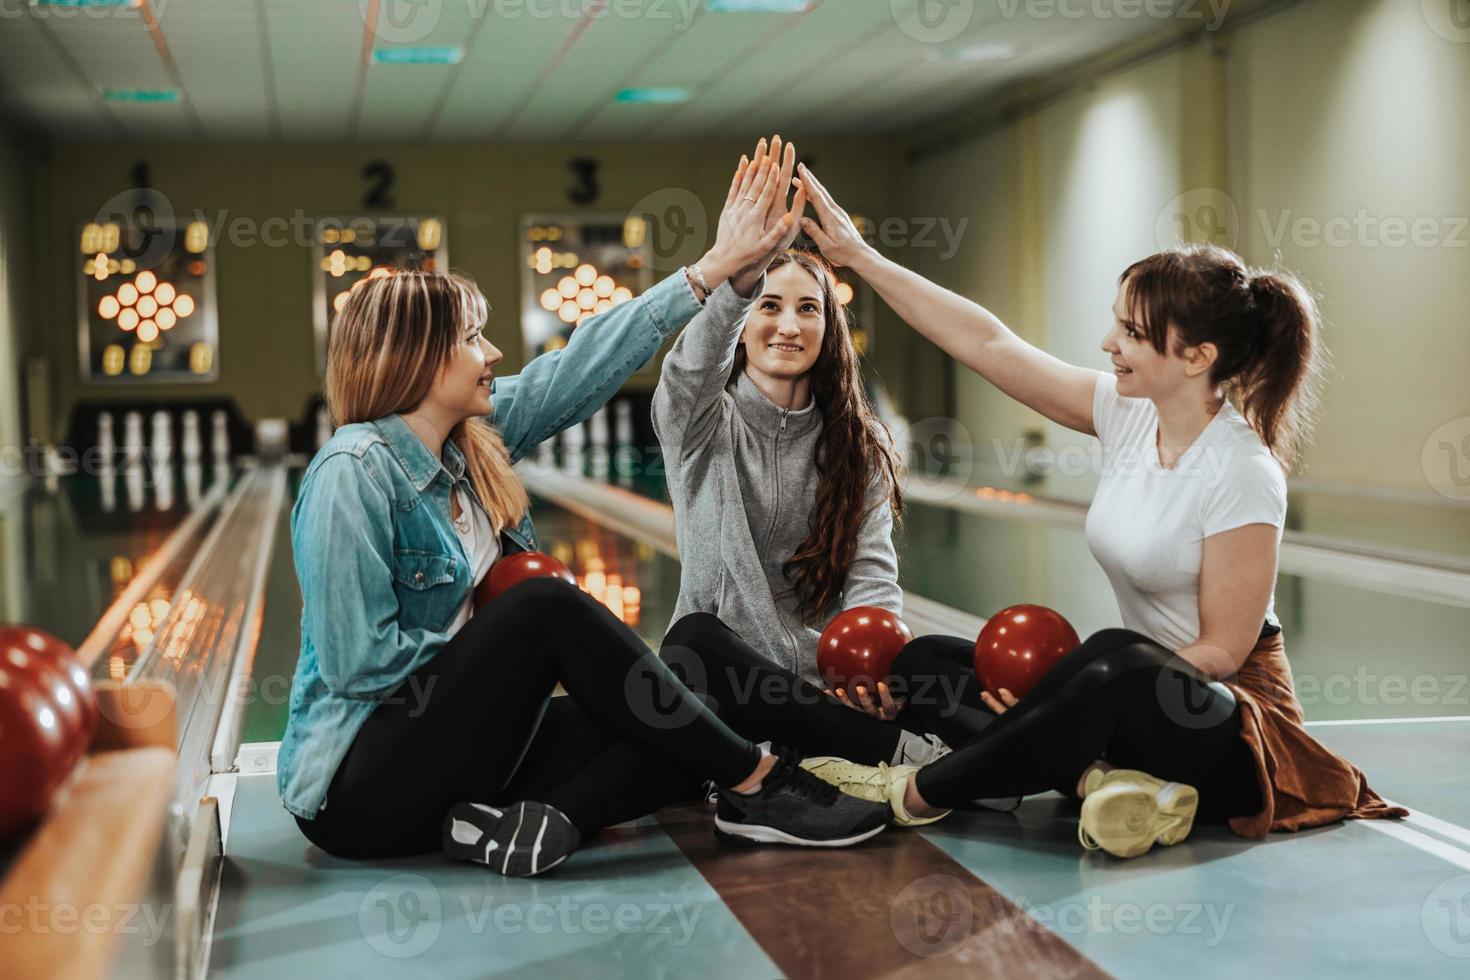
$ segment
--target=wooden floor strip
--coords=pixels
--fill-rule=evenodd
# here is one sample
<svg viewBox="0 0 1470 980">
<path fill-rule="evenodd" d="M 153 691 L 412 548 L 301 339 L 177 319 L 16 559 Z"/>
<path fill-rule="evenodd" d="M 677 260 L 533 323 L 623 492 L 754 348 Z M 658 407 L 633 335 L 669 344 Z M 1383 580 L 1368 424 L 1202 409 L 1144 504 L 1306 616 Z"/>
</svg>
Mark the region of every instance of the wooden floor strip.
<svg viewBox="0 0 1470 980">
<path fill-rule="evenodd" d="M 658 815 L 661 825 L 786 977 L 800 978 L 961 977 L 1095 978 L 1108 974 L 916 832 L 889 831 L 859 846 L 841 851 L 775 846 L 746 848 L 722 844 L 713 838 L 711 809 L 700 805 L 667 808 Z"/>
</svg>

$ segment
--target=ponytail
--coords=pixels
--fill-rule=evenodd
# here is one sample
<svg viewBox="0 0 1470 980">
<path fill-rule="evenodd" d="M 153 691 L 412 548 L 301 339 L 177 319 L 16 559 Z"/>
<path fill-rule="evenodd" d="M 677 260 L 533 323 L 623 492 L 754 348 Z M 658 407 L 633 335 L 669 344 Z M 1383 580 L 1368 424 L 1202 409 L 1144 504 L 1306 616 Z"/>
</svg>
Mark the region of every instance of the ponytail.
<svg viewBox="0 0 1470 980">
<path fill-rule="evenodd" d="M 1234 403 L 1274 455 L 1289 469 L 1298 462 L 1318 415 L 1321 378 L 1320 319 L 1315 298 L 1293 274 L 1278 272 L 1260 272 L 1251 277 L 1248 288 L 1257 334 L 1245 367 L 1238 376 L 1227 383 Z"/>
</svg>

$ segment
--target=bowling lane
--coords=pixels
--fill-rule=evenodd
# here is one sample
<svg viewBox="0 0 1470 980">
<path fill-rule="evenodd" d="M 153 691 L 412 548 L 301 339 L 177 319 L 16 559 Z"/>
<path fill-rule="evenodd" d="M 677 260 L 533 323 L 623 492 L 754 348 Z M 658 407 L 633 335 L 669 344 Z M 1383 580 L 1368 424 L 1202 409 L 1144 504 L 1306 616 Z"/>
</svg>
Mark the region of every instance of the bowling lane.
<svg viewBox="0 0 1470 980">
<path fill-rule="evenodd" d="M 1369 548 L 1420 556 L 1428 561 L 1470 559 L 1470 505 L 1428 493 L 1347 487 L 1304 479 L 1291 481 L 1288 499 L 1288 532 L 1352 548 Z M 1030 494 L 1034 497 L 1085 505 L 1091 501 L 1096 478 L 1037 474 L 1029 475 L 1025 470 L 1004 472 L 993 466 L 972 465 L 963 454 L 955 456 L 953 450 L 939 456 L 931 440 L 930 447 L 911 442 L 910 480 L 936 486 L 956 479 L 976 489 L 986 485 L 997 493 Z M 640 476 L 634 479 L 649 484 L 648 494 L 662 500 L 667 493 L 655 477 Z"/>
<path fill-rule="evenodd" d="M 31 479 L 0 498 L 0 544 L 6 559 L 0 563 L 0 596 L 4 596 L 5 619 L 31 623 L 79 647 L 101 617 L 138 576 L 153 573 L 148 564 L 196 508 L 218 496 L 235 478 L 229 469 L 202 468 L 196 463 L 191 467 L 138 465 L 103 474 L 54 475 Z M 123 671 L 150 637 L 149 630 L 161 617 L 198 544 L 208 532 L 212 515 L 188 530 L 188 539 L 169 557 L 167 566 L 124 621 L 122 632 L 96 667 L 101 673 Z"/>
</svg>

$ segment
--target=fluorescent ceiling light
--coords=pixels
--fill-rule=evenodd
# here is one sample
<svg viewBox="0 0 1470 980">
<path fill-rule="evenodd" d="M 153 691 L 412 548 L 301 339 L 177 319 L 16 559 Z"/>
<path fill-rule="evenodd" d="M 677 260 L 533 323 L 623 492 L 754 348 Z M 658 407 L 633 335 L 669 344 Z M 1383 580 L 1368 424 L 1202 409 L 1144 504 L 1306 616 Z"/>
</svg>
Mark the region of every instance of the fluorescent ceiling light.
<svg viewBox="0 0 1470 980">
<path fill-rule="evenodd" d="M 372 53 L 373 64 L 401 65 L 405 64 L 422 65 L 456 65 L 463 57 L 463 48 L 456 46 L 428 46 L 424 47 L 401 47 L 375 48 Z"/>
<path fill-rule="evenodd" d="M 981 43 L 947 50 L 932 48 L 925 53 L 929 60 L 972 63 L 1001 60 L 1006 60 L 1012 57 L 1014 51 L 1011 45 L 1003 43 Z"/>
<path fill-rule="evenodd" d="M 708 0 L 706 7 L 711 13 L 787 13 L 804 11 L 808 5 L 808 0 Z"/>
<path fill-rule="evenodd" d="M 173 103 L 179 101 L 179 91 L 171 89 L 125 89 L 110 88 L 102 90 L 102 96 L 106 101 L 117 102 L 142 103 Z"/>
<path fill-rule="evenodd" d="M 618 91 L 614 101 L 632 103 L 676 103 L 688 101 L 691 97 L 688 89 L 676 87 L 665 87 L 661 88 L 631 88 Z"/>
<path fill-rule="evenodd" d="M 46 6 L 79 8 L 84 7 L 133 7 L 138 6 L 140 0 L 31 0 L 31 6 Z"/>
</svg>

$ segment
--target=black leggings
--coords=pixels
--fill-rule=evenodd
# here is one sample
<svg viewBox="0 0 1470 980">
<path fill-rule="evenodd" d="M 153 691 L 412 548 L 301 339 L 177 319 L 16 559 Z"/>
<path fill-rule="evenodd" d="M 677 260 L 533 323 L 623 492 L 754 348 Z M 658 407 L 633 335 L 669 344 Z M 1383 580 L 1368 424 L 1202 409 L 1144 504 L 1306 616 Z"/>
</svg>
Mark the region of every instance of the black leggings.
<svg viewBox="0 0 1470 980">
<path fill-rule="evenodd" d="M 532 799 L 559 807 L 583 833 L 642 815 L 695 792 L 702 777 L 727 787 L 748 779 L 760 759 L 759 749 L 711 713 L 625 625 L 590 596 L 559 580 L 537 579 L 520 584 L 485 607 L 369 716 L 334 775 L 325 806 L 314 820 L 296 819 L 307 839 L 339 858 L 387 858 L 438 851 L 443 815 L 457 801 L 496 802 Z M 550 698 L 559 681 L 569 696 Z"/>
<path fill-rule="evenodd" d="M 1208 680 L 1157 643 L 1133 631 L 1112 628 L 1095 634 L 1056 664 L 1019 702 L 950 754 L 921 769 L 916 788 L 931 805 L 950 807 L 978 798 L 1026 795 L 1055 788 L 1072 792 L 1083 770 L 1099 759 L 1115 767 L 1140 769 L 1162 779 L 1192 784 L 1200 793 L 1199 820 L 1217 821 L 1258 812 L 1262 805 L 1254 760 L 1240 733 L 1240 709 L 1232 693 L 1222 684 Z M 979 686 L 972 673 L 959 702 L 936 706 L 919 701 L 906 708 L 926 716 L 936 730 L 959 736 L 972 700 L 978 701 Z M 933 670 L 936 646 L 963 644 L 973 651 L 972 641 L 927 636 L 910 643 L 895 661 L 894 672 L 900 679 L 926 675 Z"/>
<path fill-rule="evenodd" d="M 906 697 L 909 702 L 892 722 L 886 722 L 837 702 L 819 686 L 769 660 L 712 613 L 691 613 L 675 623 L 662 641 L 659 656 L 736 731 L 750 738 L 795 747 L 807 755 L 835 755 L 865 764 L 892 761 L 902 731 L 939 734 L 950 746 L 961 744 L 981 732 L 996 716 L 974 696 L 974 704 L 960 709 L 948 695 L 965 675 L 973 683 L 972 644 L 960 660 L 951 649 L 933 649 L 923 662 L 914 659 L 907 690 L 896 679 L 891 689 L 894 697 Z M 921 703 L 932 710 L 917 711 Z"/>
</svg>

